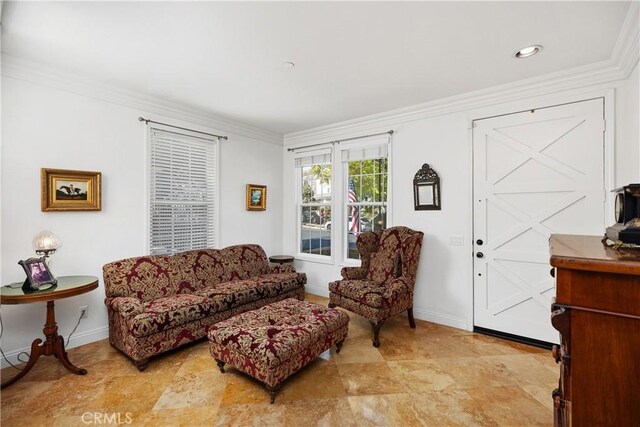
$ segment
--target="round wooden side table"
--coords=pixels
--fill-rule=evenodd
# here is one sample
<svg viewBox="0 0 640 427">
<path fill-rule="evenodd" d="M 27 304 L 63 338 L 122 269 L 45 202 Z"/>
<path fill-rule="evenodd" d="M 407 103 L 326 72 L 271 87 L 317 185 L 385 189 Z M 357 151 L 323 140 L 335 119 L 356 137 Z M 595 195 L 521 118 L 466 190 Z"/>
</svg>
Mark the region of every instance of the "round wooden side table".
<svg viewBox="0 0 640 427">
<path fill-rule="evenodd" d="M 273 263 L 280 264 L 293 263 L 294 259 L 294 257 L 293 256 L 285 255 L 275 255 L 269 257 L 269 261 Z"/>
<path fill-rule="evenodd" d="M 64 346 L 64 338 L 57 333 L 58 329 L 55 319 L 54 300 L 67 298 L 88 292 L 98 287 L 98 278 L 93 276 L 62 276 L 57 278 L 57 284 L 47 289 L 26 292 L 21 288 L 11 288 L 6 286 L 0 287 L 0 304 L 23 304 L 41 302 L 47 302 L 46 321 L 43 331 L 45 338 L 44 342 L 39 337 L 32 342 L 30 358 L 24 368 L 12 378 L 2 382 L 1 387 L 3 389 L 15 383 L 29 372 L 40 357 L 54 355 L 65 368 L 74 374 L 85 375 L 87 371 L 74 365 L 69 361 Z"/>
</svg>

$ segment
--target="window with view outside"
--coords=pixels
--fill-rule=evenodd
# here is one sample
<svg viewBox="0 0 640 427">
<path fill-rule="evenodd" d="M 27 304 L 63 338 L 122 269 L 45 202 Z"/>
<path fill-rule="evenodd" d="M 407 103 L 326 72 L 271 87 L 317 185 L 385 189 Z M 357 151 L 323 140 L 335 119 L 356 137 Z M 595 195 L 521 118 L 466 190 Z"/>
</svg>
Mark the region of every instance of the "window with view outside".
<svg viewBox="0 0 640 427">
<path fill-rule="evenodd" d="M 382 158 L 352 161 L 348 162 L 348 170 L 346 198 L 346 217 L 347 259 L 360 259 L 356 246 L 357 237 L 361 232 L 382 230 L 386 228 L 388 175 L 387 158 Z"/>
<path fill-rule="evenodd" d="M 301 166 L 301 190 L 299 207 L 300 235 L 300 253 L 331 256 L 331 187 L 332 168 L 329 163 Z"/>
</svg>

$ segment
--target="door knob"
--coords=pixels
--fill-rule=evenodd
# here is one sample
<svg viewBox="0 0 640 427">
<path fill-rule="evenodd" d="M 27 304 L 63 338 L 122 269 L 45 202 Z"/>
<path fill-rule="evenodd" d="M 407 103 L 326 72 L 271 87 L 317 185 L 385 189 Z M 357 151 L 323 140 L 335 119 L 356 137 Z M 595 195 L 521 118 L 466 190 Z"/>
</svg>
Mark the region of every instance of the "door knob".
<svg viewBox="0 0 640 427">
<path fill-rule="evenodd" d="M 476 244 L 480 246 L 483 245 L 484 241 L 483 243 L 483 240 L 479 239 L 476 241 Z"/>
<path fill-rule="evenodd" d="M 484 256 L 485 255 L 481 252 L 477 252 L 476 255 L 477 258 L 483 258 Z"/>
</svg>

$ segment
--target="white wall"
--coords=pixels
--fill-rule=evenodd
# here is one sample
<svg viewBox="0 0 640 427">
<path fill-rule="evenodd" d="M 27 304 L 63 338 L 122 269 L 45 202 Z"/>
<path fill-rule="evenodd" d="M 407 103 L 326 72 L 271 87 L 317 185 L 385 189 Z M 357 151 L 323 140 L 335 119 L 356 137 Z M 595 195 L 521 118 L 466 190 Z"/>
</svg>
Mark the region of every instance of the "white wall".
<svg viewBox="0 0 640 427">
<path fill-rule="evenodd" d="M 639 65 L 637 64 L 629 77 L 621 84 L 616 106 L 619 119 L 616 124 L 616 187 L 620 187 L 631 183 L 640 183 L 640 109 L 639 105 L 640 95 L 640 82 Z"/>
<path fill-rule="evenodd" d="M 136 119 L 141 116 L 179 125 L 228 135 L 230 140 L 221 142 L 220 157 L 220 247 L 249 242 L 261 244 L 268 254 L 281 253 L 282 181 L 282 165 L 281 146 L 219 129 L 211 129 L 133 107 L 97 99 L 11 77 L 2 76 L 2 158 L 1 262 L 0 279 L 3 284 L 24 280 L 24 273 L 17 262 L 35 255 L 31 242 L 38 232 L 48 228 L 63 240 L 63 247 L 51 257 L 51 268 L 55 275 L 87 274 L 100 277 L 100 288 L 87 294 L 56 302 L 56 314 L 60 332 L 66 337 L 77 321 L 79 306 L 89 305 L 89 318 L 82 321 L 71 342 L 72 346 L 108 336 L 101 267 L 109 261 L 146 254 L 146 149 L 145 126 Z M 103 179 L 102 194 L 102 212 L 40 212 L 40 171 L 41 167 L 101 171 Z M 41 335 L 45 317 L 45 303 L 14 306 L 2 305 L 3 326 L 2 349 L 11 358 L 17 350 L 29 347 L 33 339 Z M 245 208 L 245 186 L 249 183 L 268 185 L 267 211 L 247 212 Z"/>
<path fill-rule="evenodd" d="M 515 101 L 499 102 L 485 107 L 469 108 L 457 107 L 457 112 L 439 112 L 434 107 L 428 117 L 406 120 L 402 114 L 385 118 L 383 114 L 338 124 L 325 126 L 317 131 L 317 139 L 313 138 L 314 130 L 285 136 L 285 145 L 301 145 L 394 130 L 391 167 L 392 181 L 392 225 L 405 225 L 425 233 L 414 298 L 414 314 L 418 318 L 470 330 L 473 326 L 472 275 L 472 180 L 471 171 L 472 147 L 471 120 L 598 97 L 604 97 L 607 120 L 612 124 L 605 138 L 607 171 L 606 184 L 609 190 L 615 187 L 616 178 L 626 183 L 640 177 L 640 166 L 637 161 L 639 137 L 614 138 L 614 129 L 637 127 L 638 112 L 637 87 L 637 69 L 628 80 L 584 87 L 545 95 L 525 96 Z M 438 172 L 441 179 L 442 211 L 415 211 L 413 207 L 412 178 L 423 163 L 428 163 Z M 284 251 L 290 253 L 296 253 L 295 205 L 293 179 L 293 155 L 284 148 Z M 340 266 L 297 260 L 296 268 L 309 274 L 308 290 L 313 293 L 328 296 L 328 282 L 340 279 Z M 465 243 L 460 246 L 449 245 L 449 237 L 462 234 Z M 614 143 L 617 154 L 630 148 L 634 156 L 614 156 Z M 617 163 L 624 163 L 625 174 L 616 173 Z M 613 115 L 615 104 L 618 116 Z"/>
</svg>

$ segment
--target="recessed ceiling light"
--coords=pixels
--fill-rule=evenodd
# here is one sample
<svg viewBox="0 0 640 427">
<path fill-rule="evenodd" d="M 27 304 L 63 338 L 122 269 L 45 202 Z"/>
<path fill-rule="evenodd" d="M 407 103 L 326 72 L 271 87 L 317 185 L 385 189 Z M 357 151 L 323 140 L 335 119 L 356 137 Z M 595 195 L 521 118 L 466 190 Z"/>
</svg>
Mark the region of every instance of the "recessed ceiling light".
<svg viewBox="0 0 640 427">
<path fill-rule="evenodd" d="M 540 45 L 532 45 L 520 49 L 514 53 L 514 57 L 517 58 L 524 58 L 532 56 L 536 54 L 542 50 L 544 48 Z"/>
<path fill-rule="evenodd" d="M 295 66 L 296 65 L 292 62 L 284 62 L 282 65 L 283 68 L 288 69 L 293 69 Z"/>
</svg>

